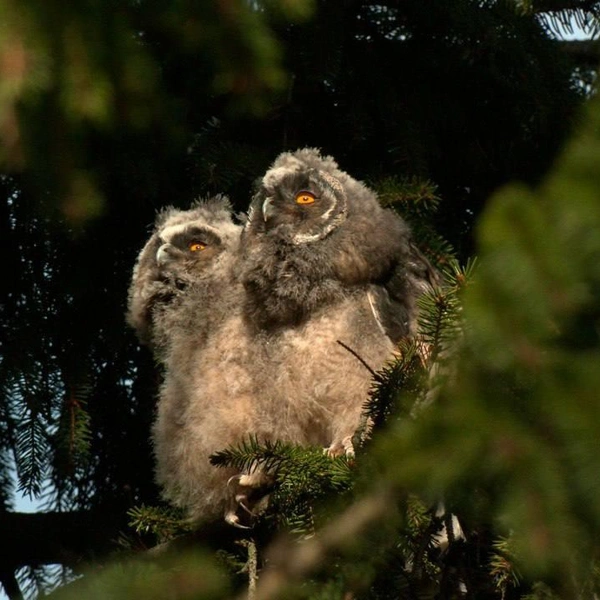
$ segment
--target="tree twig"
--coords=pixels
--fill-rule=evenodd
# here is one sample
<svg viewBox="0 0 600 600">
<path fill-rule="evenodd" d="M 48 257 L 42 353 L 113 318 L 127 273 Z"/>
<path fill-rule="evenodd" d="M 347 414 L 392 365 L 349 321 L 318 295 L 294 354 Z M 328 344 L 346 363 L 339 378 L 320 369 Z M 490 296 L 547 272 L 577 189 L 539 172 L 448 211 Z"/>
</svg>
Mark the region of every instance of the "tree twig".
<svg viewBox="0 0 600 600">
<path fill-rule="evenodd" d="M 338 344 L 348 351 L 350 353 L 370 372 L 372 376 L 375 376 L 376 374 L 375 370 L 353 349 L 340 340 L 336 340 Z"/>
<path fill-rule="evenodd" d="M 285 587 L 302 579 L 321 565 L 327 554 L 342 547 L 347 542 L 362 532 L 370 525 L 386 516 L 394 505 L 392 491 L 386 488 L 365 497 L 353 504 L 337 518 L 316 535 L 300 544 L 287 538 L 274 543 L 268 550 L 266 563 L 268 566 L 263 569 L 256 590 L 256 595 L 252 600 L 270 600 L 281 596 Z M 245 595 L 241 595 L 235 600 L 246 600 Z"/>
<path fill-rule="evenodd" d="M 256 600 L 258 573 L 258 567 L 257 546 L 255 540 L 251 538 L 246 540 L 245 544 L 247 548 L 248 558 L 245 569 L 248 575 L 248 589 L 247 600 Z"/>
<path fill-rule="evenodd" d="M 4 570 L 0 572 L 0 582 L 7 596 L 12 600 L 23 600 L 23 596 L 21 591 L 16 577 L 13 571 L 4 571 Z"/>
</svg>

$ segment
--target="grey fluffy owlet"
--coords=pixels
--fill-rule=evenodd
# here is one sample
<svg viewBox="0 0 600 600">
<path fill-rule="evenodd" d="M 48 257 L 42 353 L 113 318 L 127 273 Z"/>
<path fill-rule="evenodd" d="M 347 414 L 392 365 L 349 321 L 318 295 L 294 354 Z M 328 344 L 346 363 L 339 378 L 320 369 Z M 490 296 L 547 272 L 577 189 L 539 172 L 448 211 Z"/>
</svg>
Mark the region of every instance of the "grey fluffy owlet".
<svg viewBox="0 0 600 600">
<path fill-rule="evenodd" d="M 164 379 L 160 392 L 152 433 L 156 463 L 156 478 L 165 498 L 175 505 L 185 509 L 193 520 L 200 521 L 225 515 L 234 523 L 238 503 L 245 493 L 239 486 L 228 485 L 228 480 L 237 472 L 212 466 L 209 461 L 210 454 L 238 441 L 254 429 L 249 383 L 244 367 L 248 359 L 248 344 L 240 343 L 241 286 L 235 278 L 233 266 L 236 260 L 241 227 L 233 223 L 228 201 L 221 196 L 196 204 L 192 209 L 185 211 L 168 208 L 159 215 L 153 233 L 137 259 L 129 292 L 128 320 L 143 340 L 150 344 L 164 368 Z"/>
<path fill-rule="evenodd" d="M 279 437 L 296 442 L 325 445 L 331 454 L 352 453 L 351 439 L 360 422 L 361 412 L 371 384 L 371 369 L 380 369 L 391 355 L 398 339 L 414 333 L 416 320 L 416 298 L 429 285 L 422 279 L 428 263 L 415 250 L 408 227 L 397 214 L 380 206 L 373 192 L 341 170 L 332 157 L 322 156 L 316 149 L 305 149 L 281 154 L 261 180 L 259 189 L 252 202 L 242 237 L 241 277 L 246 291 L 245 316 L 255 332 L 257 353 L 254 359 L 256 372 L 268 374 L 257 382 L 261 404 Z"/>
<path fill-rule="evenodd" d="M 240 474 L 233 487 L 228 482 L 236 473 L 211 466 L 208 455 L 252 434 L 260 440 L 278 440 L 326 446 L 330 454 L 352 453 L 351 438 L 359 424 L 360 414 L 371 383 L 370 368 L 379 369 L 394 350 L 394 342 L 413 331 L 423 263 L 415 253 L 406 224 L 398 217 L 380 207 L 374 193 L 339 169 L 334 161 L 312 149 L 281 155 L 262 179 L 262 185 L 251 206 L 239 249 L 239 227 L 232 223 L 227 204 L 215 200 L 190 211 L 166 211 L 158 222 L 152 238 L 141 253 L 130 290 L 129 322 L 152 344 L 166 370 L 153 431 L 158 481 L 167 500 L 186 509 L 192 518 L 199 521 L 224 514 L 235 525 L 239 506 L 252 508 L 251 493 L 269 480 L 263 473 Z M 192 238 L 203 229 L 214 237 Z M 202 248 L 190 249 L 198 240 Z"/>
<path fill-rule="evenodd" d="M 196 202 L 190 210 L 183 210 L 167 207 L 159 213 L 151 236 L 138 256 L 128 294 L 127 322 L 135 329 L 140 341 L 150 346 L 159 360 L 163 360 L 176 330 L 186 327 L 190 309 L 182 308 L 183 301 L 192 293 L 203 295 L 205 306 L 199 305 L 194 308 L 199 311 L 195 333 L 198 339 L 205 337 L 208 324 L 214 320 L 213 307 L 222 294 L 225 281 L 223 274 L 227 272 L 231 255 L 238 248 L 240 227 L 232 222 L 230 203 L 223 195 L 205 200 Z"/>
</svg>

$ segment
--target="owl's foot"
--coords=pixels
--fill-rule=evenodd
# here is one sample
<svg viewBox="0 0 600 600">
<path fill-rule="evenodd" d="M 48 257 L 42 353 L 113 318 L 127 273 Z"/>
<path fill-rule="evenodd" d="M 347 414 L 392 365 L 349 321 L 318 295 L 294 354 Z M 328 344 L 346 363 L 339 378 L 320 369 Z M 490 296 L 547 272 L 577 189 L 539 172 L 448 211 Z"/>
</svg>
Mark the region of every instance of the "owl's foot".
<svg viewBox="0 0 600 600">
<path fill-rule="evenodd" d="M 324 450 L 328 457 L 334 458 L 344 456 L 349 459 L 354 459 L 355 453 L 352 441 L 352 436 L 348 436 L 342 439 L 334 441 L 329 447 Z"/>
<path fill-rule="evenodd" d="M 247 530 L 252 529 L 253 525 L 244 525 L 240 520 L 240 519 L 236 513 L 228 510 L 225 514 L 224 519 L 228 524 L 238 528 Z"/>
<path fill-rule="evenodd" d="M 251 473 L 239 474 L 230 478 L 227 485 L 229 485 L 232 480 L 237 479 L 238 484 L 243 487 L 253 488 L 254 489 L 263 488 L 266 486 L 271 486 L 273 482 L 271 477 L 267 476 L 263 471 L 255 470 Z"/>
<path fill-rule="evenodd" d="M 233 526 L 243 529 L 251 529 L 257 516 L 266 509 L 268 502 L 268 495 L 272 486 L 272 479 L 259 471 L 248 474 L 240 474 L 232 476 L 228 481 L 227 486 L 230 492 L 230 502 L 225 514 L 225 521 Z"/>
</svg>

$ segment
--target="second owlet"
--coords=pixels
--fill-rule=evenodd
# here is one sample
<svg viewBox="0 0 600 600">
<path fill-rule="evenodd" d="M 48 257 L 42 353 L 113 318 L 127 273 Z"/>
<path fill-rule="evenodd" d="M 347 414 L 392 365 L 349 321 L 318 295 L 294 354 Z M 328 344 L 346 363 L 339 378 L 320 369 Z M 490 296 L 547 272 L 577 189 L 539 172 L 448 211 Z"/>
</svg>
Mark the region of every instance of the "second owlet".
<svg viewBox="0 0 600 600">
<path fill-rule="evenodd" d="M 184 306 L 184 301 L 192 295 L 202 296 L 203 304 L 199 303 L 192 308 L 196 313 L 194 334 L 198 341 L 206 337 L 209 324 L 218 320 L 214 313 L 225 295 L 232 257 L 238 247 L 241 228 L 232 221 L 230 203 L 224 196 L 216 196 L 209 199 L 197 202 L 188 210 L 181 210 L 169 207 L 161 211 L 157 217 L 152 235 L 139 254 L 133 273 L 128 295 L 127 321 L 135 330 L 141 342 L 149 345 L 158 360 L 164 360 L 176 331 L 189 326 L 190 311 L 189 302 Z"/>
<path fill-rule="evenodd" d="M 416 325 L 416 298 L 428 286 L 421 274 L 428 265 L 414 249 L 408 227 L 397 214 L 380 206 L 373 192 L 338 168 L 336 162 L 313 149 L 281 154 L 262 178 L 259 189 L 252 202 L 242 237 L 241 277 L 245 288 L 245 316 L 256 337 L 254 372 L 266 374 L 257 378 L 257 395 L 266 418 L 272 420 L 274 437 L 295 442 L 325 445 L 330 454 L 352 453 L 351 439 L 359 425 L 362 409 L 370 390 L 372 370 L 380 369 L 391 355 L 398 340 L 414 333 Z"/>
<path fill-rule="evenodd" d="M 153 234 L 140 253 L 135 267 L 129 292 L 128 320 L 143 341 L 149 344 L 163 367 L 164 379 L 160 392 L 152 433 L 156 465 L 156 478 L 166 500 L 184 509 L 193 520 L 200 521 L 224 516 L 232 523 L 237 524 L 236 512 L 245 497 L 245 487 L 227 483 L 237 472 L 212 466 L 209 459 L 211 454 L 241 440 L 256 429 L 249 379 L 244 368 L 250 359 L 250 346 L 240 342 L 241 287 L 234 274 L 241 228 L 233 223 L 229 203 L 224 197 L 217 197 L 194 205 L 192 209 L 184 211 L 168 208 L 158 216 Z"/>
</svg>

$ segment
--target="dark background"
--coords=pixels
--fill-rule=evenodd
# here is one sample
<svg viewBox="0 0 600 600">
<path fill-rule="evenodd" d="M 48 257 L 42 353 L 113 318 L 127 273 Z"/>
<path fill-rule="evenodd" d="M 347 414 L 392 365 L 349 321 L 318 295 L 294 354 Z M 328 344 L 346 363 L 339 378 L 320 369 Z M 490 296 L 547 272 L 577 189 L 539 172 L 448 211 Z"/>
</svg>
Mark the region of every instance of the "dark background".
<svg viewBox="0 0 600 600">
<path fill-rule="evenodd" d="M 0 251 L 3 279 L 0 295 L 0 520 L 10 552 L 0 553 L 0 575 L 23 565 L 65 561 L 65 543 L 75 557 L 102 551 L 133 505 L 157 502 L 148 435 L 159 376 L 146 349 L 140 348 L 124 320 L 126 293 L 135 257 L 148 235 L 157 209 L 169 204 L 185 207 L 195 198 L 215 193 L 228 193 L 237 211 L 246 210 L 254 181 L 281 151 L 313 145 L 334 156 L 344 170 L 376 187 L 383 181 L 394 181 L 400 197 L 434 189 L 441 202 L 432 223 L 463 261 L 474 252 L 473 226 L 491 193 L 508 181 L 519 180 L 535 185 L 552 164 L 596 81 L 597 49 L 593 42 L 563 42 L 556 35 L 574 21 L 592 31 L 599 7 L 589 2 L 534 2 L 528 10 L 518 10 L 514 2 L 318 0 L 314 2 L 160 2 L 28 2 L 6 5 L 8 35 L 0 40 L 0 131 L 2 167 L 0 178 Z M 36 497 L 48 511 L 72 511 L 91 522 L 74 532 L 50 516 L 33 524 L 34 543 L 23 534 L 30 525 L 14 520 L 15 497 L 24 492 Z"/>
</svg>

